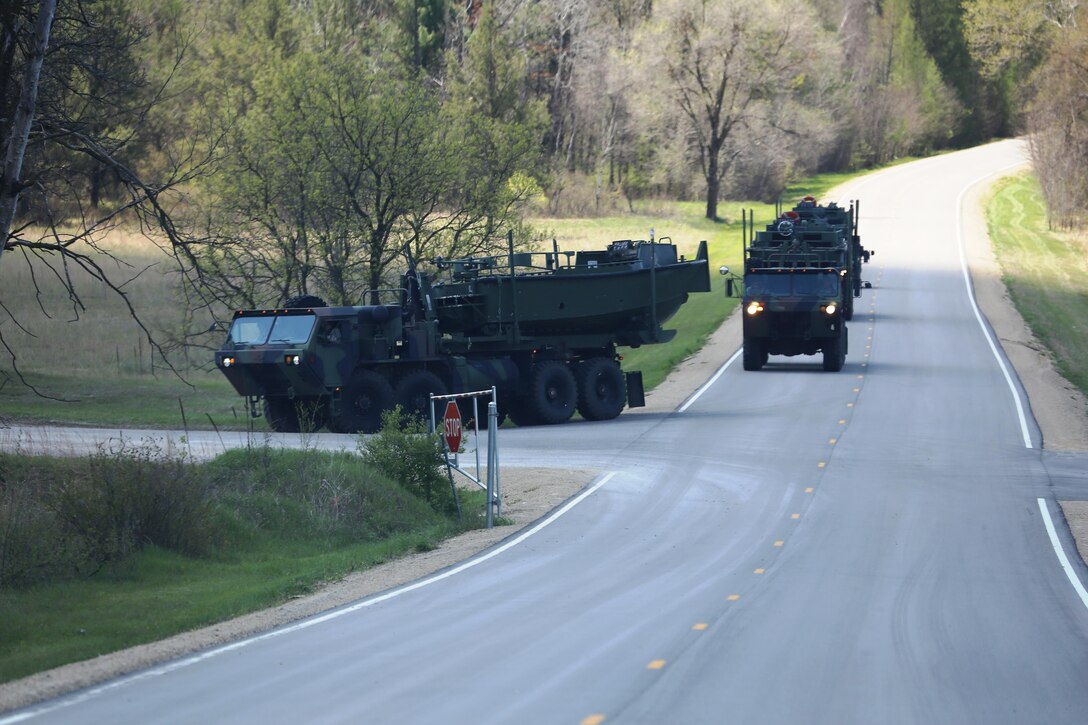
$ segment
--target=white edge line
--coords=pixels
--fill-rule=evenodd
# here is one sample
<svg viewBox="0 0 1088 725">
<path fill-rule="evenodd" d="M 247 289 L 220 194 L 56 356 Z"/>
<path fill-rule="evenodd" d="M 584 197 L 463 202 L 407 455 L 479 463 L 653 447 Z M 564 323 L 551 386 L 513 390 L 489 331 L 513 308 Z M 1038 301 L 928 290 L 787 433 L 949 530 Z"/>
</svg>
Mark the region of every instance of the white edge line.
<svg viewBox="0 0 1088 725">
<path fill-rule="evenodd" d="M 736 351 L 726 362 L 722 364 L 712 377 L 696 391 L 678 408 L 677 412 L 681 413 L 685 411 L 712 385 L 718 380 L 725 371 L 738 357 L 742 353 L 742 348 Z"/>
<path fill-rule="evenodd" d="M 1057 536 L 1056 530 L 1052 521 L 1046 501 L 1042 498 L 1037 498 L 1038 503 L 1048 535 L 1055 553 L 1067 577 L 1086 608 L 1088 608 L 1088 594 L 1073 569 Z"/>
<path fill-rule="evenodd" d="M 20 722 L 86 701 L 106 692 L 144 679 L 160 676 L 249 645 L 305 629 L 394 598 L 453 576 L 491 559 L 521 543 L 553 523 L 559 518 L 610 481 L 618 473 L 613 471 L 606 474 L 595 483 L 532 528 L 489 552 L 441 573 L 343 608 L 332 611 L 285 627 L 237 641 L 202 653 L 120 678 L 69 697 L 61 696 L 62 700 L 30 709 L 7 717 L 0 716 L 0 725 L 7 725 Z"/>
<path fill-rule="evenodd" d="M 1018 162 L 988 173 L 971 181 L 961 191 L 956 200 L 956 233 L 962 273 L 968 298 L 980 328 L 1005 379 L 1014 401 L 1025 448 L 1032 449 L 1033 447 L 1024 409 L 1019 392 L 977 305 L 967 263 L 963 236 L 962 211 L 963 200 L 968 191 L 982 181 L 999 175 L 1014 168 L 1024 166 L 1025 162 Z"/>
</svg>

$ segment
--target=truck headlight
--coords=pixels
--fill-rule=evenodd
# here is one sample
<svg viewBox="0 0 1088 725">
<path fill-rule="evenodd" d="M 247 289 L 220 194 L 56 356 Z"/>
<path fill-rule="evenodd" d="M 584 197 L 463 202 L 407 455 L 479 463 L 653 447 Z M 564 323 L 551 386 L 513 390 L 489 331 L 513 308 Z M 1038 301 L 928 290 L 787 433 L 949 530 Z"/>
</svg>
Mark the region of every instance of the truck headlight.
<svg viewBox="0 0 1088 725">
<path fill-rule="evenodd" d="M 746 311 L 749 316 L 754 316 L 758 314 L 764 310 L 764 307 L 762 303 L 757 301 L 752 301 L 747 305 Z"/>
<path fill-rule="evenodd" d="M 226 368 L 234 366 L 236 363 L 236 359 L 231 356 L 224 356 L 221 360 L 222 367 Z"/>
<path fill-rule="evenodd" d="M 823 308 L 825 313 L 830 316 L 830 315 L 834 315 L 837 310 L 837 305 L 833 302 L 829 303 Z"/>
<path fill-rule="evenodd" d="M 294 354 L 290 354 L 285 356 L 285 364 L 295 366 L 301 365 L 301 359 L 300 355 Z"/>
</svg>

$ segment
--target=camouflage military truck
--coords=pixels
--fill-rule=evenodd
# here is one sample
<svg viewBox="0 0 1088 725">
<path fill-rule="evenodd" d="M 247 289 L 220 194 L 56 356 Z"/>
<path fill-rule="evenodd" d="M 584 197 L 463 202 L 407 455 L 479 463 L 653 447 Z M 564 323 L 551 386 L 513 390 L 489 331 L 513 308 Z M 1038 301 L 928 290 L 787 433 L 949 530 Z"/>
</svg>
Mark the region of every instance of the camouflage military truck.
<svg viewBox="0 0 1088 725">
<path fill-rule="evenodd" d="M 829 229 L 840 230 L 847 243 L 847 262 L 844 266 L 848 273 L 842 277 L 844 304 L 844 318 L 848 321 L 853 318 L 854 306 L 854 298 L 860 297 L 862 289 L 870 285 L 862 280 L 862 265 L 869 262 L 872 252 L 862 247 L 858 227 L 859 202 L 852 202 L 849 207 L 843 207 L 833 202 L 821 206 L 812 195 L 804 197 L 791 211 L 779 216 L 802 226 L 802 234 Z"/>
<path fill-rule="evenodd" d="M 744 259 L 743 332 L 742 364 L 745 370 L 761 370 L 771 354 L 791 356 L 822 353 L 824 370 L 837 371 L 842 369 L 848 349 L 848 332 L 845 322 L 852 317 L 854 297 L 861 291 L 860 265 L 872 254 L 862 248 L 856 231 L 855 208 L 843 209 L 834 204 L 822 208 L 809 196 L 798 207 L 781 215 L 765 229 L 757 231 L 745 219 L 744 234 L 746 243 Z"/>
<path fill-rule="evenodd" d="M 705 241 L 701 243 L 695 260 L 684 260 L 672 243 L 649 241 L 622 240 L 600 251 L 566 252 L 513 252 L 498 256 L 434 261 L 435 273 L 421 272 L 410 258 L 399 289 L 382 291 L 389 304 L 329 307 L 317 297 L 292 298 L 282 308 L 236 311 L 225 342 L 216 354 L 216 364 L 240 394 L 247 398 L 252 416 L 264 415 L 273 430 L 289 432 L 325 427 L 337 433 L 372 432 L 379 428 L 383 412 L 396 405 L 416 415 L 429 415 L 429 395 L 497 388 L 499 413 L 520 425 L 566 422 L 577 409 L 586 420 L 616 418 L 625 406 L 643 405 L 641 374 L 621 372 L 617 347 L 668 342 L 676 332 L 660 328 L 688 298 L 688 293 L 710 291 Z"/>
</svg>

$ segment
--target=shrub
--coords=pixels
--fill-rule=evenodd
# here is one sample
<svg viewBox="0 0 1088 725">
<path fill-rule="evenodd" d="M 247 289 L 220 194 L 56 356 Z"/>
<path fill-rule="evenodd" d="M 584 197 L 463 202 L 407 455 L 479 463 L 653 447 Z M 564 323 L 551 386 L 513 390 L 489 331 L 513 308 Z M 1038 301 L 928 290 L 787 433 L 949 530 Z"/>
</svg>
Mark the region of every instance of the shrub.
<svg viewBox="0 0 1088 725">
<path fill-rule="evenodd" d="M 381 431 L 367 440 L 360 438 L 358 448 L 364 461 L 424 500 L 436 511 L 445 515 L 456 514 L 457 508 L 448 478 L 444 471 L 443 441 L 438 434 L 429 432 L 427 424 L 418 418 L 406 415 L 398 407 L 384 413 Z"/>
<path fill-rule="evenodd" d="M 168 453 L 153 443 L 132 445 L 123 441 L 110 450 L 101 447 L 86 460 L 86 465 L 73 468 L 67 477 L 53 482 L 47 503 L 66 529 L 79 537 L 87 548 L 87 557 L 94 568 L 123 557 L 148 543 L 189 555 L 204 554 L 212 548 L 214 536 L 207 524 L 208 510 L 204 488 L 194 464 L 183 457 Z"/>
<path fill-rule="evenodd" d="M 101 448 L 88 458 L 56 459 L 41 457 L 5 457 L 0 468 L 0 584 L 30 584 L 63 576 L 90 574 L 148 544 L 188 554 L 203 554 L 210 550 L 218 539 L 210 519 L 204 488 L 193 464 L 182 458 L 169 455 L 153 444 L 133 445 L 124 442 L 110 451 Z"/>
</svg>

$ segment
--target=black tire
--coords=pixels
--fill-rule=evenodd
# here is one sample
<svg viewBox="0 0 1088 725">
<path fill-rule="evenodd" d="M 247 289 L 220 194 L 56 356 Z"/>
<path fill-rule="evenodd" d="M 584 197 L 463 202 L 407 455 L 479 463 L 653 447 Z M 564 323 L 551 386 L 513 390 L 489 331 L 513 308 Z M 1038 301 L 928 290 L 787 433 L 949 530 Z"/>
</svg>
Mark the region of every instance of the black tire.
<svg viewBox="0 0 1088 725">
<path fill-rule="evenodd" d="M 386 379 L 377 373 L 369 370 L 359 370 L 342 390 L 339 413 L 330 420 L 330 428 L 339 433 L 374 433 L 381 429 L 382 414 L 393 406 L 394 394 L 392 388 Z"/>
<path fill-rule="evenodd" d="M 534 416 L 526 398 L 519 398 L 512 400 L 507 408 L 508 417 L 514 424 L 520 427 L 535 425 L 539 422 Z"/>
<path fill-rule="evenodd" d="M 549 360 L 535 364 L 532 369 L 525 402 L 534 421 L 543 424 L 556 424 L 564 422 L 573 415 L 577 402 L 577 386 L 573 373 L 564 362 Z"/>
<path fill-rule="evenodd" d="M 297 410 L 293 401 L 285 396 L 265 396 L 262 402 L 263 415 L 271 428 L 276 432 L 295 433 L 300 432 L 300 423 Z"/>
<path fill-rule="evenodd" d="M 447 386 L 438 376 L 428 370 L 416 370 L 406 374 L 398 381 L 394 390 L 394 404 L 399 405 L 404 414 L 421 420 L 429 421 L 431 414 L 430 395 L 445 395 L 448 391 Z M 439 416 L 443 414 L 445 407 L 435 413 Z"/>
<path fill-rule="evenodd" d="M 823 347 L 823 369 L 828 372 L 837 372 L 841 371 L 844 365 L 846 352 L 845 347 L 845 333 L 832 340 Z"/>
<path fill-rule="evenodd" d="M 742 363 L 744 371 L 757 371 L 761 369 L 766 362 L 768 353 L 765 351 L 764 346 L 759 340 L 745 338 L 743 342 Z"/>
<path fill-rule="evenodd" d="M 577 367 L 576 376 L 578 391 L 578 411 L 586 420 L 609 420 L 619 416 L 626 404 L 626 379 L 618 364 L 607 357 L 590 358 Z"/>
<path fill-rule="evenodd" d="M 284 309 L 301 308 L 326 307 L 326 303 L 322 298 L 312 295 L 302 295 L 289 298 L 284 302 Z"/>
</svg>

